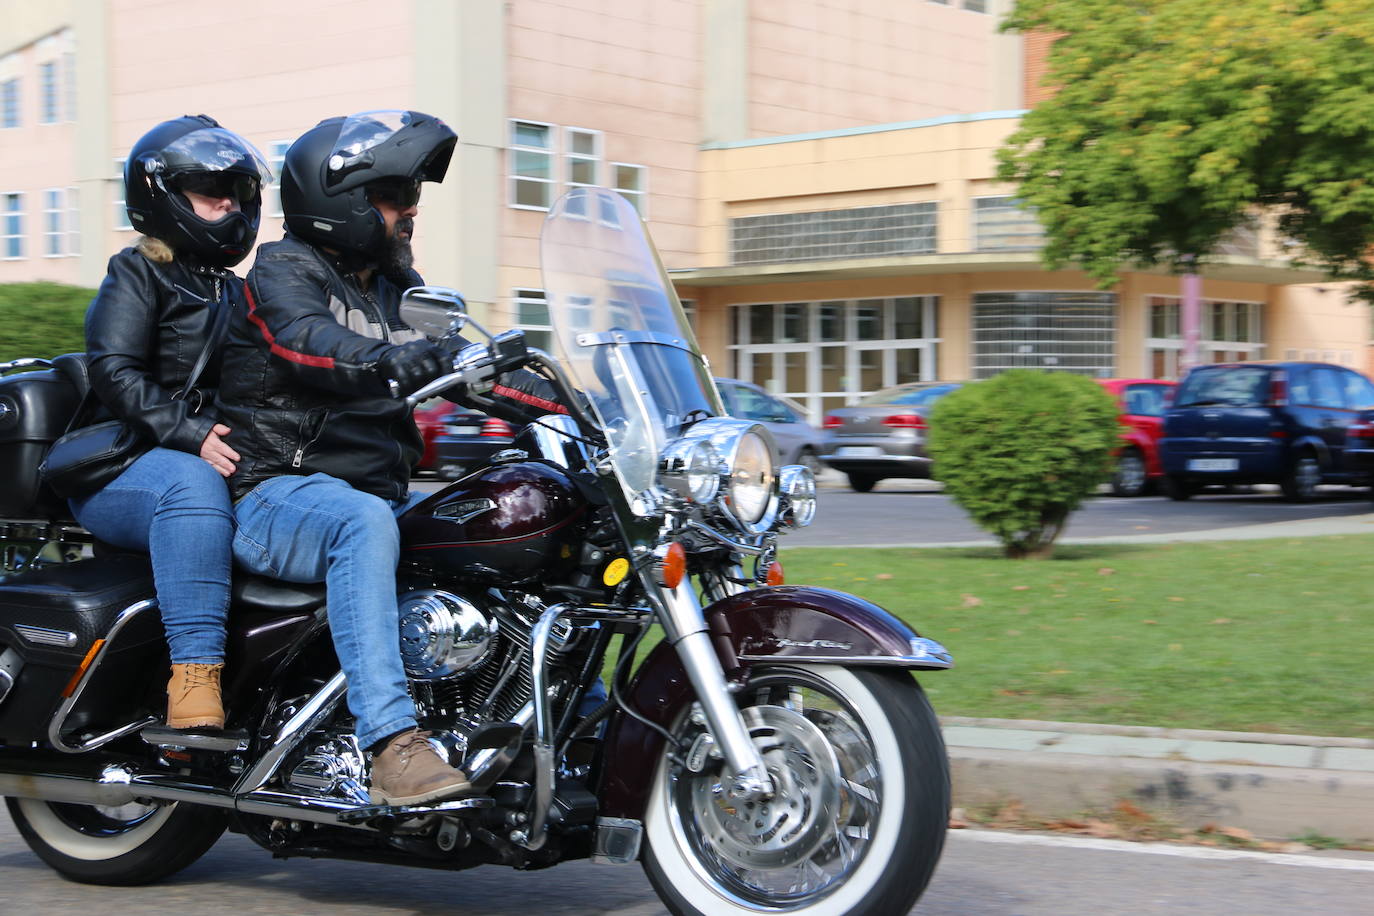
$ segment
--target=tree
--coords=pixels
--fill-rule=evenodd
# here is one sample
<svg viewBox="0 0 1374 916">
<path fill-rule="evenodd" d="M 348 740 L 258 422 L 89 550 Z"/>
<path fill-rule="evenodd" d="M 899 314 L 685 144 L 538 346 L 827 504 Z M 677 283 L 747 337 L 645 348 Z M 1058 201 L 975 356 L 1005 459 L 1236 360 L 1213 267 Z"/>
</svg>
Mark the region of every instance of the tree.
<svg viewBox="0 0 1374 916">
<path fill-rule="evenodd" d="M 1362 281 L 1357 294 L 1374 302 L 1374 271 L 1367 256 L 1374 241 L 1374 0 L 1019 0 L 1003 28 L 1059 34 L 1050 53 L 1047 79 L 1057 93 L 1028 113 L 999 154 L 999 177 L 1020 183 L 1020 198 L 1036 209 L 1048 236 L 1042 257 L 1051 269 L 1075 261 L 1106 288 L 1122 263 L 1166 264 L 1178 273 L 1205 259 L 1223 237 L 1262 207 L 1278 216 L 1280 231 L 1295 242 L 1302 258 L 1338 278 Z"/>
<path fill-rule="evenodd" d="M 1071 512 L 1107 477 L 1111 450 L 1118 444 L 1119 422 L 1114 399 L 1089 378 L 1068 373 L 1017 369 L 961 388 L 939 400 L 932 411 L 928 446 L 937 479 L 943 482 L 947 493 L 981 526 L 999 538 L 1008 558 L 1048 557 Z"/>
</svg>

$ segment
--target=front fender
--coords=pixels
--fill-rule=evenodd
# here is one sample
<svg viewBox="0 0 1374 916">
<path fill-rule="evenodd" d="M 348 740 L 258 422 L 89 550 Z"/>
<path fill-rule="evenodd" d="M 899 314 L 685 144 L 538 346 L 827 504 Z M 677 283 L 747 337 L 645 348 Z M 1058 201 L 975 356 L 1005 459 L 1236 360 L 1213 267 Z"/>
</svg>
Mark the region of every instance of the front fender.
<svg viewBox="0 0 1374 916">
<path fill-rule="evenodd" d="M 935 641 L 921 637 L 904 622 L 870 601 L 833 590 L 801 586 L 781 586 L 753 590 L 724 598 L 704 610 L 710 633 L 727 676 L 737 683 L 746 681 L 751 667 L 778 664 L 833 664 L 852 667 L 880 666 L 934 670 L 953 667 L 949 653 Z M 604 816 L 641 819 L 665 740 L 659 732 L 620 711 L 611 718 L 606 738 L 599 795 Z M 695 697 L 677 652 L 665 640 L 650 652 L 623 694 L 629 707 L 656 725 L 669 729 Z"/>
</svg>

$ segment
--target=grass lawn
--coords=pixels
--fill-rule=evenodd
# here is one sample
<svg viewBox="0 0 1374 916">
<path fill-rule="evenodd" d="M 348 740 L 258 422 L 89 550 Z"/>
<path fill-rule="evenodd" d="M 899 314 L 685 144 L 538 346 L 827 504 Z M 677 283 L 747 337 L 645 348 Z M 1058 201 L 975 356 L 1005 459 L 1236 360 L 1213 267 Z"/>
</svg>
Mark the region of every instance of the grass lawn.
<svg viewBox="0 0 1374 916">
<path fill-rule="evenodd" d="M 1060 546 L 1050 561 L 1014 561 L 1001 558 L 994 549 L 783 549 L 788 584 L 811 584 L 859 594 L 892 611 L 951 650 L 957 667 L 920 676 L 940 714 L 1364 737 L 1374 736 L 1374 534 L 1318 538 L 1153 545 Z"/>
</svg>

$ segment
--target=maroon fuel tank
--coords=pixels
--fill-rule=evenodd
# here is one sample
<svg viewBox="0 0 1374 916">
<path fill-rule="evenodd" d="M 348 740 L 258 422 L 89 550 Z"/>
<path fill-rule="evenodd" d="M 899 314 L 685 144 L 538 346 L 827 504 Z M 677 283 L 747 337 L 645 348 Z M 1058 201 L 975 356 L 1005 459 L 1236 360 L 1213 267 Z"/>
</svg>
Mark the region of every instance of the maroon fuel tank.
<svg viewBox="0 0 1374 916">
<path fill-rule="evenodd" d="M 488 467 L 470 474 L 415 506 L 399 520 L 402 543 L 402 563 L 458 575 L 477 581 L 510 584 L 538 577 L 545 579 L 567 571 L 577 562 L 581 539 L 587 523 L 589 503 L 574 481 L 560 467 L 536 462 L 524 461 Z"/>
</svg>

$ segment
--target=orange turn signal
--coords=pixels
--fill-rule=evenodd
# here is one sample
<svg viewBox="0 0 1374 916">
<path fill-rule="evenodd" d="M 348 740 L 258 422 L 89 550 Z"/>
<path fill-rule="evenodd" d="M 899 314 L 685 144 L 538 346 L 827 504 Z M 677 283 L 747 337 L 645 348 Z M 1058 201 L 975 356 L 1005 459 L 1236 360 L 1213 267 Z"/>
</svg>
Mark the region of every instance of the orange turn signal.
<svg viewBox="0 0 1374 916">
<path fill-rule="evenodd" d="M 72 677 L 60 695 L 64 698 L 69 698 L 75 690 L 82 677 L 106 641 L 102 638 L 95 641 Z"/>
<path fill-rule="evenodd" d="M 685 578 L 687 566 L 685 550 L 679 542 L 672 542 L 667 547 L 659 563 L 659 580 L 666 588 L 676 588 Z"/>
<path fill-rule="evenodd" d="M 785 580 L 783 567 L 781 563 L 777 561 L 773 561 L 767 568 L 766 577 L 766 584 L 769 586 L 779 586 L 784 584 Z"/>
</svg>

